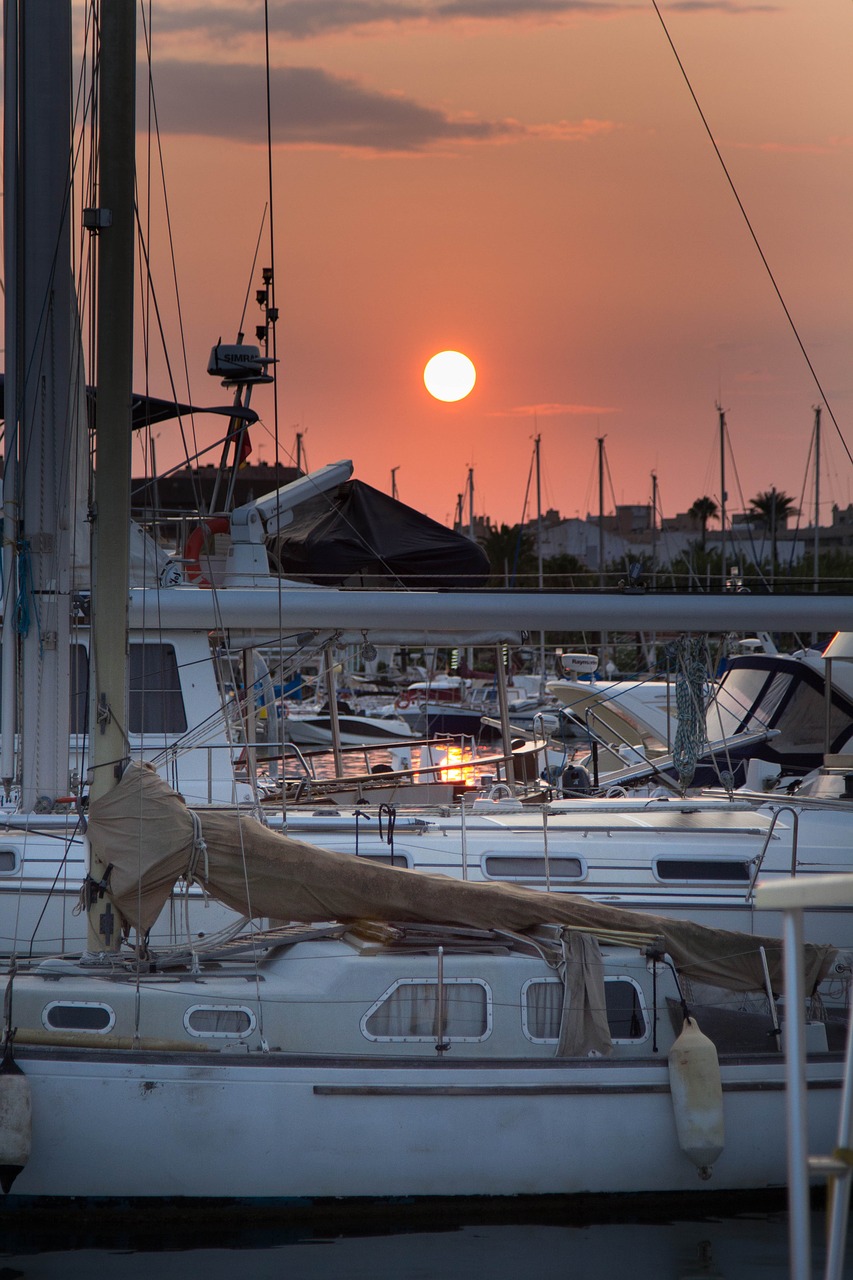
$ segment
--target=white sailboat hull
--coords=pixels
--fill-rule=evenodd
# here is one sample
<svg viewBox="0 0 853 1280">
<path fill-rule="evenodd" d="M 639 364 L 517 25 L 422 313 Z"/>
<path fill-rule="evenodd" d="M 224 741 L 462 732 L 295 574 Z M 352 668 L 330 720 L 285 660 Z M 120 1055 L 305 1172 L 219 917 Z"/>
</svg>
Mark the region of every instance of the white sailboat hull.
<svg viewBox="0 0 853 1280">
<path fill-rule="evenodd" d="M 362 1062 L 337 1058 L 289 1058 L 285 1055 L 236 1056 L 211 1063 L 201 1055 L 35 1050 L 20 1046 L 16 1056 L 32 1087 L 33 1145 L 31 1158 L 13 1186 L 13 1197 L 89 1197 L 292 1198 L 575 1194 L 754 1189 L 783 1186 L 786 1180 L 784 1065 L 779 1055 L 722 1066 L 726 1145 L 707 1183 L 678 1147 L 665 1057 L 616 1064 L 598 1059 L 529 1065 L 454 1061 Z M 809 1149 L 830 1149 L 838 1105 L 841 1062 L 830 1059 L 810 1064 Z M 121 1117 L 122 1160 L 105 1158 L 102 1116 Z"/>
<path fill-rule="evenodd" d="M 342 746 L 373 746 L 398 743 L 412 735 L 409 725 L 400 718 L 385 718 L 355 715 L 339 715 L 339 741 Z M 317 745 L 330 747 L 333 741 L 329 714 L 290 713 L 285 722 L 284 732 L 287 740 L 300 745 Z"/>
</svg>

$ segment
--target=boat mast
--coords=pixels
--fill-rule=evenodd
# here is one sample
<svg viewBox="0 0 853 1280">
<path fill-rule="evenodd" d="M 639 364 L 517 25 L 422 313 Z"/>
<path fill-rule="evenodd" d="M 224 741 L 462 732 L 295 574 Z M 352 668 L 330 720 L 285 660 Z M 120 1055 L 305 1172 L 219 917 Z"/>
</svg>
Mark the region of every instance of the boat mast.
<svg viewBox="0 0 853 1280">
<path fill-rule="evenodd" d="M 821 419 L 821 406 L 817 405 L 814 410 L 815 470 L 814 493 L 814 534 L 813 557 L 814 592 L 818 592 L 819 588 L 819 527 L 820 505 L 820 441 Z"/>
<path fill-rule="evenodd" d="M 814 411 L 815 476 L 814 483 L 814 534 L 813 557 L 813 593 L 819 593 L 819 529 L 820 507 L 820 441 L 821 405 L 816 405 Z M 811 638 L 812 646 L 817 647 L 818 633 L 813 630 Z M 828 698 L 830 696 L 830 683 L 827 678 L 826 686 Z"/>
<path fill-rule="evenodd" d="M 2 776 L 6 787 L 20 771 L 24 811 L 49 809 L 69 792 L 71 557 L 71 492 L 69 459 L 75 455 L 72 441 L 78 427 L 76 398 L 72 390 L 72 309 L 74 302 L 70 264 L 71 46 L 71 6 L 68 0 L 37 0 L 24 4 L 6 4 L 4 179 L 6 279 L 6 474 L 4 480 L 4 524 L 3 745 Z M 20 697 L 20 760 L 15 768 L 15 711 Z M 16 653 L 20 636 L 21 680 L 16 681 Z"/>
<path fill-rule="evenodd" d="M 16 5 L 8 0 L 4 7 L 4 135 L 3 139 L 5 303 L 5 435 L 3 489 L 3 513 L 4 533 L 2 553 L 3 590 L 2 611 L 2 656 L 0 668 L 0 778 L 7 800 L 15 775 L 15 749 L 17 694 L 17 639 L 12 619 L 17 562 L 15 547 L 18 525 L 17 483 L 18 415 L 16 410 L 18 377 L 17 311 L 18 161 L 17 105 L 18 35 Z"/>
<path fill-rule="evenodd" d="M 542 530 L 540 449 L 541 437 L 538 433 L 534 441 L 535 449 L 536 490 L 537 506 L 537 549 L 538 585 L 540 593 L 544 588 Z M 540 631 L 540 654 L 539 658 L 540 676 L 540 696 L 544 696 L 546 685 L 545 656 L 545 631 Z"/>
<path fill-rule="evenodd" d="M 597 441 L 598 451 L 598 498 L 599 502 L 598 523 L 598 549 L 599 589 L 603 591 L 605 582 L 604 575 L 604 437 L 598 437 Z M 599 662 L 603 674 L 606 674 L 605 667 L 607 656 L 607 650 L 608 636 L 606 631 L 601 631 L 600 636 Z"/>
<path fill-rule="evenodd" d="M 651 472 L 652 490 L 651 535 L 651 560 L 652 590 L 656 590 L 656 565 L 657 543 L 657 508 L 658 504 L 657 483 L 657 476 L 655 471 Z"/>
<path fill-rule="evenodd" d="M 91 707 L 91 800 L 104 796 L 117 784 L 127 757 L 127 637 L 133 340 L 135 103 L 135 0 L 111 0 L 101 7 L 100 44 L 101 105 L 99 151 L 99 208 L 88 212 L 88 221 L 98 227 L 98 307 L 96 392 L 96 477 L 93 540 Z M 97 898 L 89 907 L 89 951 L 102 952 L 116 949 L 121 939 L 110 907 Z M 92 864 L 89 877 L 97 884 L 102 881 L 106 868 Z"/>
<path fill-rule="evenodd" d="M 723 590 L 725 589 L 727 580 L 726 553 L 726 504 L 727 500 L 725 466 L 725 449 L 726 427 L 725 414 L 721 406 L 717 404 L 719 419 L 720 451 L 721 501 L 720 505 L 721 533 L 720 549 L 721 553 L 721 578 Z"/>
</svg>

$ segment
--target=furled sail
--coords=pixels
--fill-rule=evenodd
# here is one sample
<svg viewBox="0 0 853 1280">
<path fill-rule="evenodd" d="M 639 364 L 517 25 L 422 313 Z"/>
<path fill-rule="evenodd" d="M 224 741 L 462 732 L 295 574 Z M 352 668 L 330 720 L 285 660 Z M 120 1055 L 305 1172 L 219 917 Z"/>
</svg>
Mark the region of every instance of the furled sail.
<svg viewBox="0 0 853 1280">
<path fill-rule="evenodd" d="M 180 878 L 201 883 L 210 894 L 240 913 L 298 922 L 371 921 L 443 924 L 520 933 L 544 925 L 566 926 L 604 940 L 631 941 L 639 946 L 659 942 L 681 972 L 698 981 L 737 991 L 765 989 L 760 948 L 764 948 L 774 989 L 783 989 L 781 940 L 739 933 L 600 904 L 565 893 L 554 895 L 503 883 L 478 883 L 376 863 L 320 848 L 270 830 L 252 818 L 222 808 L 192 812 L 150 765 L 130 764 L 118 786 L 91 804 L 88 832 L 93 849 L 105 866 L 110 866 L 110 897 L 125 921 L 142 935 L 152 925 Z M 808 945 L 804 957 L 806 990 L 811 991 L 827 972 L 836 952 L 832 946 Z"/>
</svg>

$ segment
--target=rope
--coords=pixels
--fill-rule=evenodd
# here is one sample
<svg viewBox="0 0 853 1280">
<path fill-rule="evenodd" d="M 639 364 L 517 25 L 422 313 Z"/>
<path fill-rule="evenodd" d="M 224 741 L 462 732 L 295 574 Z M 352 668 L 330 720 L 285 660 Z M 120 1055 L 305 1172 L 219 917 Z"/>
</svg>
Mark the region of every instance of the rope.
<svg viewBox="0 0 853 1280">
<path fill-rule="evenodd" d="M 204 863 L 203 880 L 206 885 L 209 878 L 209 863 L 207 846 L 203 836 L 201 820 L 199 814 L 193 810 L 188 810 L 193 826 L 193 841 L 191 853 L 186 875 L 187 883 L 190 884 L 196 881 L 199 859 L 202 858 Z"/>
<path fill-rule="evenodd" d="M 383 814 L 387 815 L 387 843 L 390 848 L 390 855 L 391 865 L 394 866 L 394 830 L 396 823 L 397 812 L 396 807 L 388 804 L 381 804 L 378 809 L 379 825 L 379 839 L 383 840 Z"/>
<path fill-rule="evenodd" d="M 705 711 L 707 672 L 704 656 L 704 640 L 682 635 L 676 642 L 676 682 L 675 695 L 677 718 L 677 727 L 673 749 L 673 760 L 681 787 L 685 790 L 693 780 L 697 762 L 705 741 Z"/>
<path fill-rule="evenodd" d="M 30 628 L 30 619 L 29 600 L 31 589 L 32 574 L 30 558 L 30 541 L 20 541 L 18 548 L 18 590 L 14 614 L 14 621 L 15 629 L 19 635 L 26 636 Z"/>
</svg>

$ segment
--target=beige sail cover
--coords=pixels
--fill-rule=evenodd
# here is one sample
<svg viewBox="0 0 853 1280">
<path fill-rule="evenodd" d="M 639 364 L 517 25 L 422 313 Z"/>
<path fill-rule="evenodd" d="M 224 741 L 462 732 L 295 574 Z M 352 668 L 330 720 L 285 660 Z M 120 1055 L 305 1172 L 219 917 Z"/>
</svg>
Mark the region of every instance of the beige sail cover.
<svg viewBox="0 0 853 1280">
<path fill-rule="evenodd" d="M 773 988 L 783 989 L 781 940 L 733 932 L 596 903 L 567 893 L 548 894 L 505 883 L 477 883 L 386 865 L 323 849 L 272 831 L 250 817 L 217 808 L 194 813 L 150 766 L 132 764 L 112 792 L 91 804 L 88 831 L 93 850 L 110 870 L 110 891 L 114 904 L 129 925 L 143 935 L 156 919 L 181 877 L 202 884 L 211 895 L 241 914 L 298 922 L 363 921 L 430 923 L 520 932 L 542 925 L 565 925 L 604 939 L 629 937 L 639 944 L 659 938 L 678 969 L 693 979 L 733 990 L 762 990 L 765 984 L 759 947 L 765 948 Z M 805 947 L 805 979 L 807 992 L 826 974 L 836 950 L 832 946 Z"/>
</svg>

